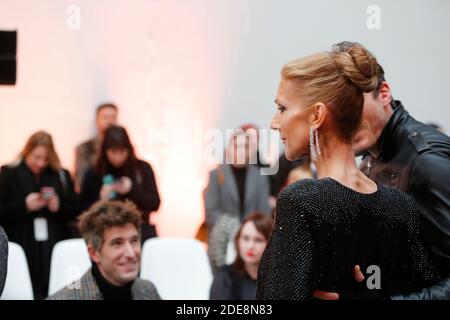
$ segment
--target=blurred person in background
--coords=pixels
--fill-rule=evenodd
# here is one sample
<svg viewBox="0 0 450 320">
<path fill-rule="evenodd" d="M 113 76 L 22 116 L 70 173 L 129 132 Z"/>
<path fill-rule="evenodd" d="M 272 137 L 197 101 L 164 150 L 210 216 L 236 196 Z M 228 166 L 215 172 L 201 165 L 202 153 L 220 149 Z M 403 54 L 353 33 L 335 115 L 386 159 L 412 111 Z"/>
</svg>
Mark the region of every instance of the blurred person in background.
<svg viewBox="0 0 450 320">
<path fill-rule="evenodd" d="M 35 299 L 42 299 L 47 297 L 51 255 L 53 247 L 57 242 L 66 239 L 70 236 L 68 222 L 73 221 L 79 213 L 80 209 L 69 172 L 62 168 L 51 137 L 47 132 L 39 131 L 30 137 L 21 153 L 18 162 L 1 168 L 0 175 L 0 223 L 4 228 L 10 241 L 20 244 L 24 249 L 28 262 Z"/>
<path fill-rule="evenodd" d="M 254 300 L 256 295 L 256 282 L 257 274 L 261 257 L 266 247 L 272 226 L 272 219 L 266 214 L 256 212 L 247 216 L 243 221 L 234 239 L 234 244 L 236 252 L 236 258 L 232 264 L 222 266 L 217 272 L 214 277 L 210 292 L 210 300 Z"/>
<path fill-rule="evenodd" d="M 94 203 L 99 200 L 129 200 L 135 203 L 137 207 L 143 214 L 143 222 L 141 226 L 141 238 L 143 242 L 148 239 L 157 236 L 156 228 L 150 221 L 150 216 L 152 212 L 157 211 L 160 205 L 160 199 L 153 170 L 149 163 L 137 158 L 132 144 L 126 131 L 123 127 L 112 125 L 106 129 L 101 145 L 95 167 L 92 167 L 86 172 L 80 194 L 82 204 L 84 209 L 88 208 Z"/>
<path fill-rule="evenodd" d="M 118 114 L 118 109 L 116 105 L 111 103 L 105 103 L 97 106 L 95 121 L 97 133 L 95 137 L 77 146 L 75 153 L 75 183 L 77 192 L 81 187 L 83 178 L 86 172 L 90 167 L 94 166 L 105 130 L 111 125 L 117 124 Z"/>
<path fill-rule="evenodd" d="M 257 135 L 255 131 L 251 129 L 247 130 L 237 129 L 231 137 L 225 153 L 226 162 L 210 172 L 209 179 L 205 194 L 206 223 L 208 228 L 208 253 L 214 273 L 220 265 L 225 265 L 227 245 L 233 238 L 243 219 L 249 214 L 256 211 L 270 215 L 269 196 L 270 186 L 268 177 L 260 174 L 260 168 L 256 165 Z"/>
</svg>

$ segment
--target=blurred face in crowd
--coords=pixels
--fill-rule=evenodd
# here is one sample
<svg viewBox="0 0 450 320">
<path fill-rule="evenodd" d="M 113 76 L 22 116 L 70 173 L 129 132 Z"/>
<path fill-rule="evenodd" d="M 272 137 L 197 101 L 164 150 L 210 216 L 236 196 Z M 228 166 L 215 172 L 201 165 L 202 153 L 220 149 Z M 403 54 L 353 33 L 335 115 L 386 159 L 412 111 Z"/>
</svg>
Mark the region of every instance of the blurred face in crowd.
<svg viewBox="0 0 450 320">
<path fill-rule="evenodd" d="M 121 149 L 108 149 L 107 148 L 106 153 L 108 160 L 110 163 L 114 168 L 119 168 L 123 166 L 127 160 L 129 155 L 129 151 L 128 150 L 124 148 L 119 148 Z"/>
<path fill-rule="evenodd" d="M 234 135 L 231 140 L 227 152 L 228 162 L 232 164 L 235 167 L 243 167 L 249 164 L 256 164 L 257 139 L 256 130 L 251 129 L 245 132 Z"/>
<path fill-rule="evenodd" d="M 113 125 L 117 124 L 117 112 L 114 108 L 110 107 L 105 107 L 101 109 L 100 109 L 97 115 L 96 119 L 96 123 L 97 129 L 99 133 L 103 134 L 107 128 L 111 125 Z"/>
<path fill-rule="evenodd" d="M 139 271 L 141 253 L 140 236 L 136 228 L 133 224 L 129 223 L 123 226 L 107 228 L 104 233 L 102 246 L 99 251 L 95 250 L 91 245 L 88 247 L 91 258 L 97 265 L 104 278 L 114 285 L 118 286 L 122 286 L 136 279 L 138 275 Z"/>
<path fill-rule="evenodd" d="M 271 124 L 271 129 L 279 131 L 280 137 L 285 147 L 285 155 L 288 160 L 295 160 L 309 153 L 309 134 L 310 126 L 309 118 L 311 114 L 311 109 L 306 107 L 302 99 L 298 93 L 298 89 L 294 81 L 282 78 L 282 79 L 279 85 L 277 96 L 275 102 L 277 105 L 277 111 L 273 117 Z"/>
<path fill-rule="evenodd" d="M 262 233 L 258 231 L 253 221 L 248 221 L 242 228 L 241 233 L 238 240 L 239 254 L 245 264 L 249 264 L 258 265 L 260 261 L 267 244 L 267 240 Z"/>
<path fill-rule="evenodd" d="M 378 146 L 380 137 L 384 128 L 389 120 L 393 112 L 390 104 L 392 99 L 389 86 L 384 80 L 380 88 L 380 92 L 375 98 L 373 92 L 368 93 L 364 93 L 364 107 L 362 117 L 361 124 L 354 136 L 352 142 L 355 154 L 360 154 L 365 151 L 369 151 L 376 156 L 377 154 L 376 150 Z"/>
<path fill-rule="evenodd" d="M 36 175 L 41 174 L 43 171 L 48 165 L 49 164 L 48 159 L 48 151 L 46 147 L 42 146 L 37 146 L 31 151 L 25 159 L 25 162 L 29 169 Z"/>
</svg>

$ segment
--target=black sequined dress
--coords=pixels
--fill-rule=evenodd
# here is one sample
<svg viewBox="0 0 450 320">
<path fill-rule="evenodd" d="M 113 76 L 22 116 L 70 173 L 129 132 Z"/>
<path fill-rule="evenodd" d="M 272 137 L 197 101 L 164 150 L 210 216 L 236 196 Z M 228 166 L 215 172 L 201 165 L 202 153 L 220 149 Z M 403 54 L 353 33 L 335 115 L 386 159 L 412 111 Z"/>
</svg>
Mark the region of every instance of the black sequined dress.
<svg viewBox="0 0 450 320">
<path fill-rule="evenodd" d="M 394 189 L 380 185 L 375 193 L 367 194 L 359 193 L 330 178 L 316 180 L 310 179 L 301 180 L 289 186 L 278 196 L 277 211 L 273 230 L 259 267 L 257 290 L 257 299 L 310 299 L 314 290 L 336 291 L 344 296 L 368 292 L 366 282 L 359 284 L 353 278 L 354 265 L 359 265 L 364 273 L 370 265 L 378 267 L 381 289 L 377 291 L 380 296 L 387 296 L 394 293 L 409 292 L 424 287 L 439 277 L 420 240 L 420 225 L 418 208 L 412 198 L 406 194 Z M 373 270 L 365 278 L 375 275 Z M 376 279 L 371 278 L 371 284 L 376 284 Z"/>
</svg>

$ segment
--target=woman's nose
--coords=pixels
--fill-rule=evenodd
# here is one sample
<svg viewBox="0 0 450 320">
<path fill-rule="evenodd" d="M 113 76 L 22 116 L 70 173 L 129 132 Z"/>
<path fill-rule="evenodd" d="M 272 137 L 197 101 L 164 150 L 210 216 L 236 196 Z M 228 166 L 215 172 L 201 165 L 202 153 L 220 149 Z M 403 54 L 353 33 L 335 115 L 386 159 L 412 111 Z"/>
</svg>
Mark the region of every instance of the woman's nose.
<svg viewBox="0 0 450 320">
<path fill-rule="evenodd" d="M 272 119 L 271 122 L 270 126 L 272 130 L 279 130 L 279 125 L 278 118 L 277 114 L 275 114 Z"/>
</svg>

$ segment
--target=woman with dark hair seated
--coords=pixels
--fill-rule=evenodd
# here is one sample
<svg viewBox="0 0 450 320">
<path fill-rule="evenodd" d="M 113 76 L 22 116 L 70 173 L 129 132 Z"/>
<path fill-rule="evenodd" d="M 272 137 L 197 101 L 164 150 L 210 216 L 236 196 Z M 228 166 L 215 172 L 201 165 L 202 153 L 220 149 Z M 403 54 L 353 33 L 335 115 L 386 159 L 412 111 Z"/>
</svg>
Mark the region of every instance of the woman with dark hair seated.
<svg viewBox="0 0 450 320">
<path fill-rule="evenodd" d="M 81 189 L 81 200 L 85 209 L 89 207 L 98 200 L 129 200 L 135 203 L 138 208 L 143 214 L 143 223 L 141 227 L 142 236 L 141 241 L 157 236 L 155 226 L 150 223 L 150 213 L 157 210 L 160 205 L 160 200 L 153 171 L 151 167 L 147 162 L 137 159 L 132 144 L 126 131 L 123 127 L 117 126 L 111 126 L 105 132 L 95 167 L 88 170 L 85 175 Z"/>
<path fill-rule="evenodd" d="M 272 226 L 272 219 L 266 214 L 256 212 L 247 216 L 242 223 L 235 237 L 236 258 L 233 264 L 220 267 L 216 274 L 211 288 L 210 295 L 210 300 L 254 300 L 256 293 L 256 280 L 261 257 L 266 247 L 269 236 Z"/>
</svg>

